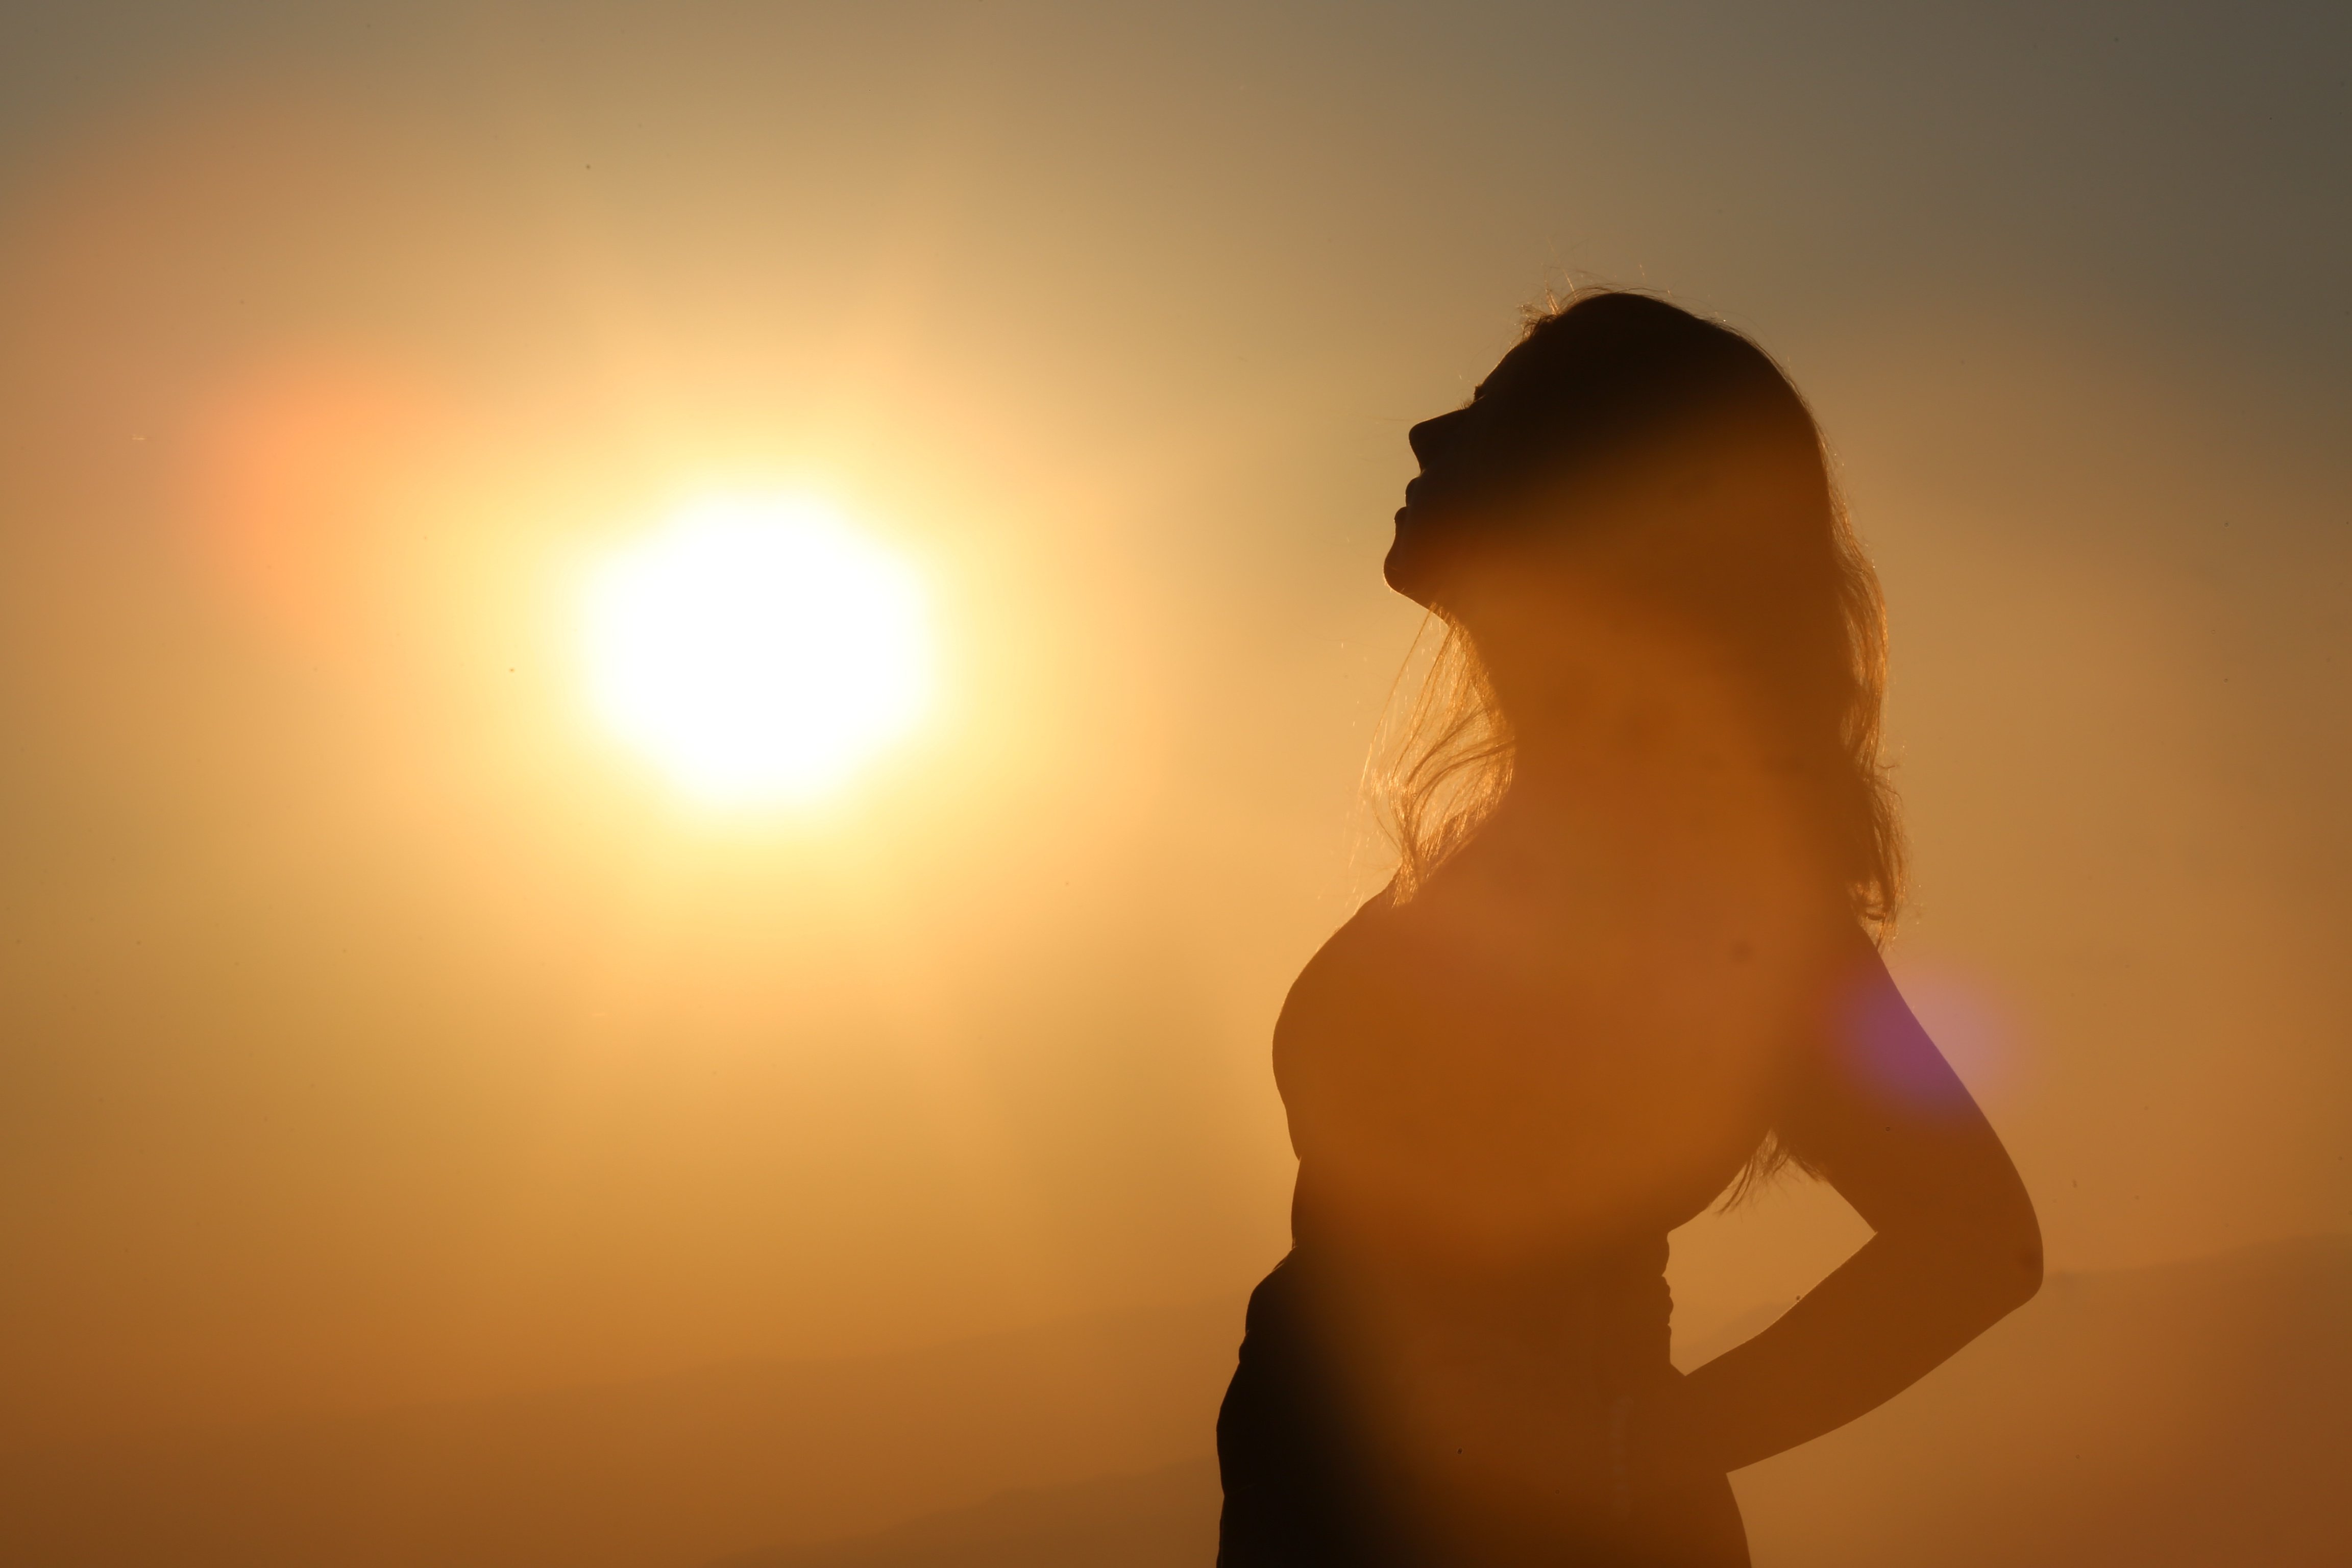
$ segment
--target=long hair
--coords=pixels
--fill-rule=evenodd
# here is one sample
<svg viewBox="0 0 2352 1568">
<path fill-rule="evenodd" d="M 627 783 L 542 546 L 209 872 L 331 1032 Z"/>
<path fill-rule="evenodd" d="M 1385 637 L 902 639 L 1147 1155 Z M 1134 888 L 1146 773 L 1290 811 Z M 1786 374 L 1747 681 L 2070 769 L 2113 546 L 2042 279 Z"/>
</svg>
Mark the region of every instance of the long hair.
<svg viewBox="0 0 2352 1568">
<path fill-rule="evenodd" d="M 1582 332 L 1601 346 L 1583 353 L 1600 370 L 1563 358 L 1569 390 L 1525 422 L 1518 461 L 1567 468 L 1605 460 L 1609 442 L 1636 440 L 1725 404 L 1769 405 L 1769 423 L 1810 479 L 1803 527 L 1814 592 L 1752 612 L 1790 652 L 1770 666 L 1804 692 L 1781 716 L 1799 736 L 1855 920 L 1882 944 L 1891 934 L 1902 902 L 1906 858 L 1897 805 L 1882 745 L 1888 636 L 1881 585 L 1854 533 L 1816 422 L 1780 368 L 1744 336 L 1644 295 L 1591 289 L 1529 315 L 1515 353 L 1598 318 L 1611 318 Z M 1514 752 L 1511 731 L 1474 640 L 1434 595 L 1418 595 L 1432 610 L 1407 671 L 1433 632 L 1437 644 L 1417 682 L 1401 675 L 1370 764 L 1376 815 L 1397 853 L 1391 898 L 1406 902 L 1473 837 L 1510 789 Z M 1769 1136 L 1732 1186 L 1727 1203 L 1739 1202 L 1792 1159 Z M 1634 384 L 1622 395 L 1606 381 L 1612 374 Z"/>
<path fill-rule="evenodd" d="M 1475 645 L 1462 626 L 1433 608 L 1417 634 L 1388 700 L 1366 768 L 1378 822 L 1397 855 L 1391 886 L 1393 901 L 1410 901 L 1442 864 L 1468 840 L 1507 792 L 1513 773 L 1514 749 L 1510 730 Z"/>
</svg>

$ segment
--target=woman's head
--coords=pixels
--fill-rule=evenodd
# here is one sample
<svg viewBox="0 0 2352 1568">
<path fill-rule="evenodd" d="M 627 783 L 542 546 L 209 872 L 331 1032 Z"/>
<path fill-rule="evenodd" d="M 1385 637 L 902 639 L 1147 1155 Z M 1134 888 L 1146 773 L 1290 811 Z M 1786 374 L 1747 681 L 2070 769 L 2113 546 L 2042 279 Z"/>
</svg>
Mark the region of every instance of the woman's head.
<svg viewBox="0 0 2352 1568">
<path fill-rule="evenodd" d="M 1900 844 L 1878 757 L 1885 637 L 1879 591 L 1840 508 L 1811 416 L 1779 368 L 1744 336 L 1652 297 L 1591 291 L 1537 319 L 1464 407 L 1415 426 L 1410 437 L 1422 471 L 1410 486 L 1384 570 L 1391 585 L 1432 608 L 1448 626 L 1453 679 L 1418 709 L 1391 793 L 1403 849 L 1405 891 L 1458 844 L 1507 784 L 1517 730 L 1542 721 L 1521 695 L 1541 684 L 1546 660 L 1606 604 L 1718 662 L 1814 806 L 1860 914 L 1884 924 L 1899 899 Z"/>
<path fill-rule="evenodd" d="M 1477 549 L 1534 535 L 1561 538 L 1572 524 L 1604 521 L 1609 491 L 1666 477 L 1677 467 L 1737 449 L 1766 464 L 1777 456 L 1783 483 L 1807 477 L 1826 505 L 1827 479 L 1811 416 L 1773 363 L 1741 335 L 1651 297 L 1621 292 L 1591 292 L 1534 320 L 1465 406 L 1415 425 L 1408 437 L 1422 471 L 1409 487 L 1386 569 L 1392 586 L 1424 604 L 1438 604 Z"/>
</svg>

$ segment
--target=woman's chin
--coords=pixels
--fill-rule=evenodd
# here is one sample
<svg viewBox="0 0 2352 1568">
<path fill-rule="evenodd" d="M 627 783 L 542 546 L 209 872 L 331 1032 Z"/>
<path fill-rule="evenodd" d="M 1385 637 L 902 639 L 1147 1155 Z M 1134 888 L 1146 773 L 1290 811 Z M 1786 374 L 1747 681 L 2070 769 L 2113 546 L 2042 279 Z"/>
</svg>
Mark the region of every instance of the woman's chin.
<svg viewBox="0 0 2352 1568">
<path fill-rule="evenodd" d="M 1433 571 L 1428 550 L 1409 532 L 1404 514 L 1399 513 L 1397 536 L 1384 558 L 1381 570 L 1385 583 L 1394 591 L 1427 607 L 1433 604 Z"/>
</svg>

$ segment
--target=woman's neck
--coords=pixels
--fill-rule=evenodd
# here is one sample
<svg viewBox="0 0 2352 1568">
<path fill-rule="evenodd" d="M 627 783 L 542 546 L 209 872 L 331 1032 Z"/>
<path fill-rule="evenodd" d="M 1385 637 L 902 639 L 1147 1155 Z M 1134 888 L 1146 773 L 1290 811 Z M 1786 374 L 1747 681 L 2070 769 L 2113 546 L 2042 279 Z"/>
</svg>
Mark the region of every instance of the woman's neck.
<svg viewBox="0 0 2352 1568">
<path fill-rule="evenodd" d="M 1513 737 L 1512 785 L 1491 824 L 1493 838 L 1515 856 L 1571 854 L 1580 861 L 1598 852 L 1643 859 L 1720 852 L 1727 837 L 1752 834 L 1790 809 L 1784 780 L 1772 770 L 1756 717 L 1718 667 L 1698 658 L 1656 657 L 1551 662 L 1538 679 L 1502 683 L 1505 710 Z"/>
</svg>

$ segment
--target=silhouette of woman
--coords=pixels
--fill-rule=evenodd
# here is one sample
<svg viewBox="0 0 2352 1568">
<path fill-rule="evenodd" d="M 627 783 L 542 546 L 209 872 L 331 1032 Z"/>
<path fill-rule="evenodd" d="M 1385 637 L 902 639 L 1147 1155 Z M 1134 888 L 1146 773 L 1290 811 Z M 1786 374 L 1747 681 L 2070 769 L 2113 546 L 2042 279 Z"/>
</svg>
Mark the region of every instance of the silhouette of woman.
<svg viewBox="0 0 2352 1568">
<path fill-rule="evenodd" d="M 1538 319 L 1465 405 L 1410 432 L 1420 469 L 1398 514 L 1386 579 L 1438 616 L 1448 636 L 1391 793 L 1402 852 L 1397 879 L 1330 939 L 1297 980 L 1276 1026 L 1274 1059 L 1298 1161 L 1291 1252 L 1256 1290 L 1217 1431 L 1224 1489 L 1221 1566 L 1744 1565 L 1748 1552 L 1726 1473 L 1827 1432 L 1890 1398 L 2034 1293 L 2041 1277 L 2039 1229 L 2026 1192 L 1991 1129 L 1898 995 L 1876 952 L 1899 898 L 1900 840 L 1878 756 L 1884 637 L 1878 589 L 1837 503 L 1811 415 L 1774 363 L 1742 335 L 1652 298 L 1599 290 Z M 1762 1334 L 1685 1376 L 1668 1362 L 1667 1232 L 1789 1162 L 1832 1182 L 1875 1236 Z"/>
</svg>

